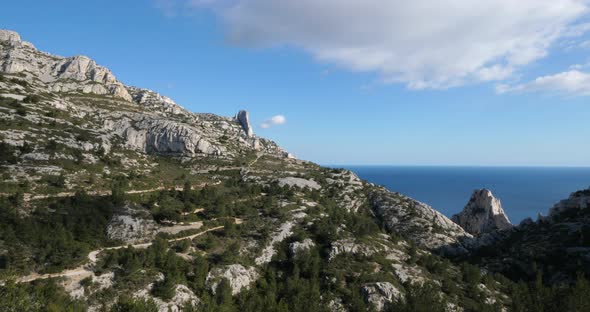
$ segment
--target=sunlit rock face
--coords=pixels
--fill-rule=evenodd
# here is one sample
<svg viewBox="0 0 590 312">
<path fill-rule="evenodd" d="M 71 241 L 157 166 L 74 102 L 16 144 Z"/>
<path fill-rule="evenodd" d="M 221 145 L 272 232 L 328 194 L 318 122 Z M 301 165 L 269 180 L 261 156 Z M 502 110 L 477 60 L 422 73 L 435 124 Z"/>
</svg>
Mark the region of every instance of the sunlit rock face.
<svg viewBox="0 0 590 312">
<path fill-rule="evenodd" d="M 474 235 L 491 232 L 491 231 L 508 229 L 513 226 L 504 211 L 501 204 L 500 200 L 495 197 L 490 190 L 485 189 L 475 190 L 468 203 L 465 207 L 462 212 L 453 216 L 452 220 L 459 225 L 466 231 Z"/>
</svg>

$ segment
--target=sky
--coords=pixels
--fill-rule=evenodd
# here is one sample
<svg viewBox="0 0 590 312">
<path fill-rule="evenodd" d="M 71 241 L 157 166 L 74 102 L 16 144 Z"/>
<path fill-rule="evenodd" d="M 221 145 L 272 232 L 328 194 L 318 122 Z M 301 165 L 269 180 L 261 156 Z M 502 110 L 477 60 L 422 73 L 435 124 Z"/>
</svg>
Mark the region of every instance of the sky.
<svg viewBox="0 0 590 312">
<path fill-rule="evenodd" d="M 300 158 L 323 164 L 517 166 L 590 166 L 590 18 L 590 0 L 409 0 L 226 0 L 42 1 L 20 0 L 5 2 L 0 13 L 0 28 L 15 30 L 41 50 L 64 56 L 87 55 L 108 68 L 125 84 L 152 89 L 171 98 L 191 111 L 233 116 L 240 109 L 249 110 L 256 135 L 272 139 Z"/>
</svg>

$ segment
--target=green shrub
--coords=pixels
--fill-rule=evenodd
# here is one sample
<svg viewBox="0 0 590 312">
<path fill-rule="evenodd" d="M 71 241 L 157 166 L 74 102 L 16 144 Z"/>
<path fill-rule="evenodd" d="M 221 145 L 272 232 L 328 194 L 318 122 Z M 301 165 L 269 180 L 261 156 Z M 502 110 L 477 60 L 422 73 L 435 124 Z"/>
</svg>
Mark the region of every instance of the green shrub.
<svg viewBox="0 0 590 312">
<path fill-rule="evenodd" d="M 111 308 L 111 311 L 116 312 L 157 312 L 158 308 L 152 299 L 148 300 L 131 298 L 127 296 L 120 296 L 116 304 Z"/>
<path fill-rule="evenodd" d="M 36 104 L 40 102 L 41 98 L 39 95 L 35 94 L 31 95 L 27 95 L 23 100 L 24 103 L 31 103 Z"/>
<path fill-rule="evenodd" d="M 21 116 L 26 116 L 27 112 L 26 108 L 22 106 L 21 106 L 16 109 L 16 113 Z"/>
<path fill-rule="evenodd" d="M 17 163 L 18 159 L 15 155 L 15 148 L 11 145 L 7 143 L 3 142 L 0 142 L 0 163 L 4 163 L 13 164 Z"/>
<path fill-rule="evenodd" d="M 26 142 L 24 142 L 22 146 L 19 147 L 21 154 L 25 154 L 33 152 L 34 148 L 30 143 Z"/>
<path fill-rule="evenodd" d="M 28 83 L 26 81 L 15 78 L 11 78 L 9 81 L 13 83 L 17 84 L 24 87 L 28 87 Z"/>
<path fill-rule="evenodd" d="M 154 284 L 154 286 L 152 290 L 152 294 L 157 297 L 164 300 L 164 301 L 168 301 L 172 299 L 174 297 L 175 293 L 176 284 L 173 280 L 167 277 L 162 281 L 158 282 Z"/>
</svg>

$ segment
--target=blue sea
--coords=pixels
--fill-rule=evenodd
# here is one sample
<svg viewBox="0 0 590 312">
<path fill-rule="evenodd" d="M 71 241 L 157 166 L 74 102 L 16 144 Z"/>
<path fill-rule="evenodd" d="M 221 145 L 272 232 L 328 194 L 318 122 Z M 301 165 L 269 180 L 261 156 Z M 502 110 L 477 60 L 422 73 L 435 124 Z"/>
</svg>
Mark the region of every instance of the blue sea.
<svg viewBox="0 0 590 312">
<path fill-rule="evenodd" d="M 367 181 L 387 187 L 390 191 L 396 191 L 428 204 L 449 217 L 463 209 L 475 189 L 482 188 L 490 189 L 501 202 L 512 223 L 517 224 L 523 219 L 529 217 L 536 219 L 538 213 L 546 214 L 553 204 L 568 197 L 571 192 L 590 187 L 590 168 L 549 167 L 447 167 L 423 166 L 419 167 L 403 166 L 341 166 L 354 172 Z"/>
</svg>

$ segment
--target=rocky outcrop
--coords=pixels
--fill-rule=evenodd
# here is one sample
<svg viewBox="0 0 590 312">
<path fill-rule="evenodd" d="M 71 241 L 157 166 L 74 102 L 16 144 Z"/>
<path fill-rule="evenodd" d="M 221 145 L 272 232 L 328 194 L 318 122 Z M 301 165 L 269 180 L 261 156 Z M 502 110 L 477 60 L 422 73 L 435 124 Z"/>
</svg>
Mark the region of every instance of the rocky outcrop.
<svg viewBox="0 0 590 312">
<path fill-rule="evenodd" d="M 380 251 L 380 249 L 366 244 L 357 243 L 355 239 L 351 238 L 347 238 L 332 242 L 331 244 L 329 257 L 330 261 L 340 254 L 346 254 L 361 255 L 367 257 L 372 255 Z"/>
<path fill-rule="evenodd" d="M 255 260 L 256 265 L 262 265 L 270 262 L 272 258 L 276 252 L 274 245 L 283 241 L 288 237 L 292 235 L 292 230 L 295 225 L 295 221 L 291 220 L 284 223 L 278 229 L 271 238 L 270 242 L 266 246 L 262 251 L 261 255 L 259 255 Z"/>
<path fill-rule="evenodd" d="M 292 255 L 298 255 L 309 250 L 314 247 L 315 247 L 315 243 L 311 239 L 307 238 L 300 242 L 294 242 L 290 244 L 289 248 Z"/>
<path fill-rule="evenodd" d="M 166 301 L 151 295 L 151 291 L 153 287 L 153 284 L 149 284 L 147 288 L 140 291 L 134 294 L 134 298 L 140 298 L 146 300 L 153 300 L 159 312 L 179 312 L 183 311 L 183 308 L 188 305 L 197 306 L 200 302 L 199 298 L 195 295 L 191 289 L 184 285 L 176 285 L 174 291 L 174 296 L 170 300 Z"/>
<path fill-rule="evenodd" d="M 590 188 L 586 190 L 577 191 L 571 194 L 568 199 L 562 200 L 556 204 L 550 209 L 548 218 L 554 217 L 560 214 L 560 213 L 574 209 L 588 209 L 590 206 Z"/>
<path fill-rule="evenodd" d="M 127 87 L 128 91 L 132 97 L 133 101 L 139 104 L 152 109 L 161 111 L 166 113 L 175 114 L 189 114 L 186 110 L 172 100 L 171 98 L 161 95 L 158 93 L 151 90 L 134 87 Z"/>
<path fill-rule="evenodd" d="M 466 231 L 474 235 L 490 232 L 497 230 L 503 230 L 511 228 L 512 226 L 502 207 L 500 200 L 494 197 L 491 191 L 486 189 L 475 190 L 468 203 L 462 212 L 453 216 L 452 220 L 459 225 Z"/>
<path fill-rule="evenodd" d="M 19 34 L 16 32 L 8 30 L 0 30 L 0 41 L 15 42 L 21 42 L 21 38 Z"/>
<path fill-rule="evenodd" d="M 232 295 L 237 295 L 242 289 L 249 289 L 250 286 L 259 276 L 255 268 L 251 267 L 247 268 L 239 264 L 233 264 L 211 270 L 207 277 L 207 282 L 213 293 L 215 293 L 215 291 L 219 285 L 221 279 L 227 279 L 232 290 Z"/>
<path fill-rule="evenodd" d="M 412 241 L 423 248 L 434 249 L 459 242 L 463 238 L 472 236 L 458 225 L 436 210 L 425 204 L 400 194 L 392 192 L 380 187 L 371 187 L 369 194 L 369 201 L 377 217 L 381 219 L 388 231 L 392 232 L 408 240 Z"/>
<path fill-rule="evenodd" d="M 286 178 L 282 178 L 278 179 L 278 182 L 279 186 L 284 187 L 284 186 L 297 187 L 302 189 L 307 188 L 311 189 L 316 190 L 320 189 L 321 187 L 318 183 L 312 180 L 294 177 L 284 177 Z"/>
<path fill-rule="evenodd" d="M 248 112 L 244 110 L 240 110 L 237 114 L 235 118 L 237 122 L 241 125 L 248 138 L 255 136 L 254 135 L 253 129 L 250 123 L 249 117 L 249 113 Z"/>
<path fill-rule="evenodd" d="M 157 226 L 148 212 L 134 210 L 129 207 L 125 207 L 123 211 L 114 215 L 109 223 L 107 227 L 107 235 L 111 240 L 120 241 L 129 244 L 134 244 L 149 241 L 154 237 L 157 231 Z"/>
<path fill-rule="evenodd" d="M 12 31 L 0 30 L 0 68 L 4 73 L 15 74 L 26 73 L 34 76 L 44 83 L 48 84 L 51 91 L 58 92 L 67 92 L 76 91 L 85 93 L 108 94 L 127 101 L 132 101 L 132 98 L 122 83 L 118 81 L 111 71 L 104 67 L 100 66 L 93 60 L 85 56 L 80 55 L 66 58 L 52 55 L 38 51 L 32 44 L 21 41 L 20 36 Z"/>
<path fill-rule="evenodd" d="M 206 155 L 217 156 L 222 154 L 222 148 L 214 145 L 205 139 L 201 131 L 188 125 L 164 119 L 147 117 L 140 118 L 139 120 L 127 118 L 123 118 L 116 121 L 109 120 L 105 124 L 106 128 L 111 129 L 125 140 L 125 145 L 129 148 L 139 151 L 153 154 L 187 156 Z"/>
<path fill-rule="evenodd" d="M 392 284 L 388 282 L 378 282 L 374 283 L 365 284 L 361 289 L 361 290 L 366 302 L 372 304 L 376 311 L 381 311 L 389 304 L 401 297 L 402 293 Z"/>
</svg>

